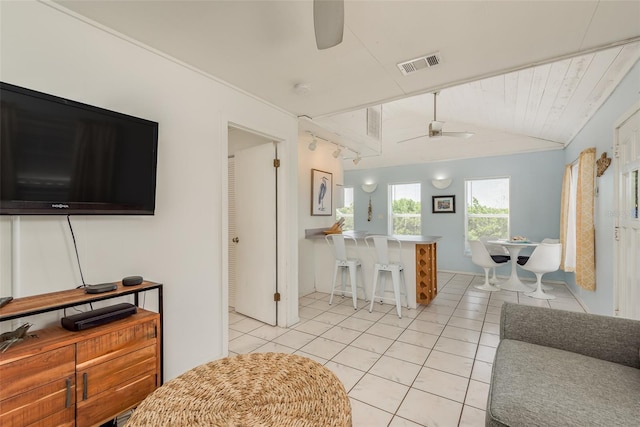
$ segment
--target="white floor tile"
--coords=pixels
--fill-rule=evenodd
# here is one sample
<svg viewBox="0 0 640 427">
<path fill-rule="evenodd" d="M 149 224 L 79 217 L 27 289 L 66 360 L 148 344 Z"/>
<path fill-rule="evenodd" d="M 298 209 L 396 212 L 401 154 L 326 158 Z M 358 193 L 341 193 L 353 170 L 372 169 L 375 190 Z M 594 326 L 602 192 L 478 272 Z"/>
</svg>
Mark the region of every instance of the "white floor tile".
<svg viewBox="0 0 640 427">
<path fill-rule="evenodd" d="M 466 405 L 464 405 L 460 422 L 458 427 L 485 427 L 485 411 Z"/>
<path fill-rule="evenodd" d="M 350 329 L 339 325 L 333 327 L 321 335 L 322 337 L 345 344 L 349 344 L 359 336 L 363 333 L 354 329 Z"/>
<path fill-rule="evenodd" d="M 423 347 L 430 349 L 434 346 L 438 338 L 438 336 L 407 329 L 405 332 L 398 337 L 398 341 L 407 343 Z"/>
<path fill-rule="evenodd" d="M 425 426 L 440 426 L 445 427 L 457 425 L 462 409 L 462 404 L 411 387 L 408 393 L 397 412 L 397 415 L 404 418 Z"/>
<path fill-rule="evenodd" d="M 393 342 L 393 340 L 369 334 L 370 333 L 366 332 L 361 335 L 353 341 L 350 345 L 356 347 L 373 352 L 380 354 L 383 354 L 390 346 Z"/>
<path fill-rule="evenodd" d="M 454 339 L 444 337 L 440 337 L 437 342 L 433 349 L 437 351 L 448 353 L 473 359 L 475 356 L 478 345 L 474 343 L 465 342 Z"/>
<path fill-rule="evenodd" d="M 379 354 L 355 347 L 351 346 L 348 346 L 331 360 L 362 371 L 368 371 L 377 361 L 381 356 Z"/>
<path fill-rule="evenodd" d="M 302 332 L 295 330 L 290 330 L 290 331 L 280 336 L 273 340 L 274 342 L 296 349 L 300 348 L 312 341 L 315 337 L 314 335 Z"/>
<path fill-rule="evenodd" d="M 430 353 L 430 349 L 424 347 L 398 341 L 395 341 L 384 354 L 386 356 L 420 365 L 423 365 Z"/>
<path fill-rule="evenodd" d="M 355 399 L 351 399 L 352 415 L 352 427 L 386 427 L 393 416 L 392 414 L 362 402 Z"/>
<path fill-rule="evenodd" d="M 376 375 L 395 382 L 410 386 L 416 378 L 421 369 L 421 365 L 416 364 L 400 360 L 386 356 L 382 356 L 369 371 L 370 374 Z"/>
<path fill-rule="evenodd" d="M 470 379 L 426 367 L 421 370 L 414 383 L 413 387 L 423 391 L 462 403 L 464 402 L 469 380 Z"/>
<path fill-rule="evenodd" d="M 464 403 L 475 408 L 485 411 L 488 397 L 489 388 L 489 384 L 473 380 L 471 380 L 468 389 L 466 398 Z"/>
<path fill-rule="evenodd" d="M 482 382 L 486 383 L 490 383 L 492 368 L 492 364 L 478 360 L 477 359 L 474 363 L 472 372 L 471 379 Z"/>
<path fill-rule="evenodd" d="M 327 323 L 314 320 L 310 320 L 299 325 L 294 327 L 295 330 L 315 335 L 321 335 L 329 330 L 333 328 L 333 326 Z"/>
<path fill-rule="evenodd" d="M 479 331 L 474 331 L 467 329 L 460 328 L 453 326 L 446 326 L 442 332 L 441 337 L 444 337 L 477 344 L 480 340 L 480 335 L 481 335 Z"/>
<path fill-rule="evenodd" d="M 424 366 L 440 370 L 457 375 L 466 377 L 468 378 L 471 374 L 474 360 L 469 358 L 454 355 L 437 351 L 432 351 L 427 359 Z"/>
<path fill-rule="evenodd" d="M 249 353 L 253 351 L 259 347 L 267 343 L 268 341 L 255 337 L 245 334 L 229 342 L 229 351 L 236 353 Z"/>
<path fill-rule="evenodd" d="M 352 316 L 341 322 L 339 325 L 344 327 L 358 331 L 363 332 L 373 325 L 376 322 L 357 318 Z"/>
<path fill-rule="evenodd" d="M 300 347 L 300 351 L 315 355 L 322 358 L 329 360 L 337 354 L 347 346 L 345 344 L 330 340 L 322 337 L 318 337 L 306 345 L 301 348 Z"/>
<path fill-rule="evenodd" d="M 440 335 L 444 329 L 445 325 L 437 323 L 416 319 L 408 326 L 408 330 L 412 330 L 433 335 Z"/>
<path fill-rule="evenodd" d="M 324 365 L 329 369 L 338 377 L 343 384 L 347 392 L 349 392 L 365 374 L 365 372 L 348 366 L 340 363 L 337 363 L 333 361 L 329 361 Z"/>
<path fill-rule="evenodd" d="M 374 313 L 368 313 L 368 307 L 362 299 L 357 300 L 358 311 L 353 309 L 351 299 L 337 296 L 329 307 L 329 294 L 316 292 L 299 298 L 301 323 L 289 329 L 268 326 L 229 309 L 229 355 L 253 352 L 292 352 L 315 360 L 331 369 L 345 386 L 352 404 L 353 427 L 393 426 L 456 426 L 471 427 L 484 425 L 485 411 L 493 361 L 499 340 L 501 306 L 506 302 L 535 305 L 583 312 L 582 306 L 564 285 L 552 284 L 557 299 L 548 302 L 527 297 L 522 293 L 506 291 L 488 293 L 474 289 L 470 284 L 482 283 L 484 278 L 479 276 L 439 272 L 439 295 L 430 305 L 411 310 L 402 309 L 402 318 L 398 318 L 393 304 L 374 304 Z"/>
<path fill-rule="evenodd" d="M 360 401 L 385 411 L 393 413 L 397 410 L 409 389 L 409 387 L 393 381 L 369 374 L 365 374 L 361 380 L 350 390 L 349 396 Z M 380 390 L 384 390 L 383 394 Z"/>
</svg>

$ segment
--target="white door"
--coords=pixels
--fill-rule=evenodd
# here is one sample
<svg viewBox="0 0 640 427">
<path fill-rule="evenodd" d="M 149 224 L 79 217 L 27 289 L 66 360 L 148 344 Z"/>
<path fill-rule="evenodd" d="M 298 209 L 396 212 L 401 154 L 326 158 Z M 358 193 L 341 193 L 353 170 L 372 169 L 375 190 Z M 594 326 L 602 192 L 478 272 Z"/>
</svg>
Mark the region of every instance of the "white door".
<svg viewBox="0 0 640 427">
<path fill-rule="evenodd" d="M 236 220 L 235 184 L 235 162 L 233 157 L 228 159 L 228 240 L 229 244 L 228 259 L 228 301 L 229 307 L 235 308 L 236 283 L 237 265 L 237 251 L 236 245 L 234 242 L 237 237 Z"/>
<path fill-rule="evenodd" d="M 638 176 L 640 165 L 640 106 L 633 113 L 616 128 L 616 137 L 614 155 L 614 161 L 616 177 L 616 186 L 615 191 L 617 203 L 616 230 L 614 286 L 615 314 L 625 318 L 640 319 L 640 222 L 638 214 L 638 203 L 639 199 Z"/>
<path fill-rule="evenodd" d="M 277 308 L 274 296 L 277 290 L 277 246 L 276 223 L 277 219 L 276 200 L 276 178 L 277 168 L 273 167 L 276 154 L 275 143 L 267 143 L 235 152 L 235 194 L 237 242 L 230 241 L 230 245 L 236 245 L 237 254 L 236 277 L 235 311 L 271 325 L 276 325 Z"/>
</svg>

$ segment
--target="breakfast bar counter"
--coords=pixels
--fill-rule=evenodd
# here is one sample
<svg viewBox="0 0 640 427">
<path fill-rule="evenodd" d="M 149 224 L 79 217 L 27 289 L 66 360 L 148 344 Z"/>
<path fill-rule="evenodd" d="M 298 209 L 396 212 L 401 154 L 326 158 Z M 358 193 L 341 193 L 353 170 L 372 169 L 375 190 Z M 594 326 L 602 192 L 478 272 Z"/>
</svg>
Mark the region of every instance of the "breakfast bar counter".
<svg viewBox="0 0 640 427">
<path fill-rule="evenodd" d="M 437 294 L 437 242 L 442 236 L 406 235 L 393 235 L 401 242 L 402 248 L 401 255 L 408 292 L 409 307 L 415 309 L 418 304 L 429 304 Z M 324 229 L 313 229 L 305 231 L 305 238 L 313 241 L 314 277 L 316 291 L 330 293 L 332 286 L 334 258 L 325 240 Z M 373 255 L 364 243 L 364 238 L 372 233 L 357 231 L 346 231 L 342 234 L 356 239 L 355 249 L 350 239 L 345 240 L 351 257 L 357 257 L 361 260 L 367 292 L 370 294 L 373 276 Z M 411 291 L 413 282 L 415 285 L 415 292 Z M 364 299 L 364 295 L 359 293 L 358 298 Z"/>
</svg>

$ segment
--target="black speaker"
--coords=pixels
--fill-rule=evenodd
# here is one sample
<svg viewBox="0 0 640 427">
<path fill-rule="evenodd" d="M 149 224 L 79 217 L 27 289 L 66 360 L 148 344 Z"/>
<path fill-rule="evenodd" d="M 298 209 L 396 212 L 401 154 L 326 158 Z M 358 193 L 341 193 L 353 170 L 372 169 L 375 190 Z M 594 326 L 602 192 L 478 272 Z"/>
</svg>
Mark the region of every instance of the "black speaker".
<svg viewBox="0 0 640 427">
<path fill-rule="evenodd" d="M 132 286 L 142 284 L 143 280 L 142 276 L 130 276 L 123 278 L 122 281 L 123 286 Z"/>
<path fill-rule="evenodd" d="M 66 329 L 72 331 L 78 331 L 98 326 L 127 317 L 138 312 L 135 305 L 128 303 L 121 303 L 115 305 L 61 318 L 61 325 Z"/>
</svg>

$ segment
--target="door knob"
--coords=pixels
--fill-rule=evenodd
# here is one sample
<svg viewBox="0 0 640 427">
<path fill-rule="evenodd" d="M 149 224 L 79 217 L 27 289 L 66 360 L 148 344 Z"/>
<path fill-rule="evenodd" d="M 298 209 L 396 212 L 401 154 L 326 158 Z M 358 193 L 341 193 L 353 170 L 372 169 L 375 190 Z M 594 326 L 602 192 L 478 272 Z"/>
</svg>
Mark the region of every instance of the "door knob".
<svg viewBox="0 0 640 427">
<path fill-rule="evenodd" d="M 240 238 L 236 237 L 232 239 L 232 242 L 237 243 L 239 243 L 239 239 Z"/>
</svg>

